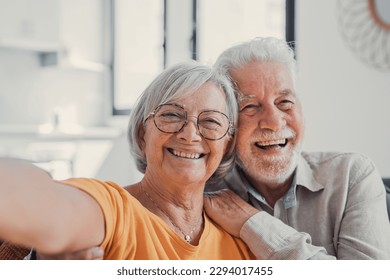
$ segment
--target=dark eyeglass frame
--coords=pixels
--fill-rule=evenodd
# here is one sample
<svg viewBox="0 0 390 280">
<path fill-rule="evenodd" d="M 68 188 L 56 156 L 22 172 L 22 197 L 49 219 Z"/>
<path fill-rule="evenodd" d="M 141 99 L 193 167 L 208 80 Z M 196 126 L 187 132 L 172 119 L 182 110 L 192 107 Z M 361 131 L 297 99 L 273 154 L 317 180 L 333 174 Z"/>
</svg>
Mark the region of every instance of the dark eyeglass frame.
<svg viewBox="0 0 390 280">
<path fill-rule="evenodd" d="M 160 131 L 164 133 L 173 134 L 182 131 L 182 130 L 188 123 L 188 114 L 184 107 L 175 103 L 164 103 L 166 104 L 161 104 L 158 106 L 150 113 L 149 114 L 144 121 L 144 125 L 146 122 L 150 117 L 153 117 L 153 122 L 156 128 Z M 216 110 L 206 110 L 199 113 L 198 116 L 193 116 L 197 119 L 196 123 L 199 134 L 205 139 L 213 141 L 216 141 L 222 139 L 228 132 L 230 135 L 234 135 L 235 129 L 233 123 L 230 119 L 226 114 Z M 208 113 L 210 112 L 215 112 L 221 114 L 226 117 L 229 123 L 229 125 L 227 128 L 225 133 L 220 137 L 215 139 L 206 137 L 203 135 L 199 126 L 199 116 L 204 113 Z M 157 122 L 156 124 L 155 117 L 156 113 L 161 107 L 167 105 L 169 105 L 174 106 L 184 111 L 185 117 L 185 121 L 178 131 L 170 132 L 165 131 L 158 127 Z"/>
</svg>

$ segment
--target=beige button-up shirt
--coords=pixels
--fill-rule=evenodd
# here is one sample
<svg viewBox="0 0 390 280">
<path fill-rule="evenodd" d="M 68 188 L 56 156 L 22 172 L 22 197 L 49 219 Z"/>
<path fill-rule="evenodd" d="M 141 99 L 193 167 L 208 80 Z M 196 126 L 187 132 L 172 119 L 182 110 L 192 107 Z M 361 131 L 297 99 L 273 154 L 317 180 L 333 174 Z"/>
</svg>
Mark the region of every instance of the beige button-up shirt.
<svg viewBox="0 0 390 280">
<path fill-rule="evenodd" d="M 248 182 L 242 172 L 236 167 L 226 178 L 222 187 L 228 187 L 236 192 L 244 199 L 262 211 L 249 219 L 242 228 L 240 235 L 258 258 L 263 259 L 390 259 L 390 225 L 386 207 L 386 195 L 384 186 L 380 176 L 373 163 L 365 156 L 354 153 L 302 153 L 299 160 L 292 186 L 283 198 L 279 199 L 272 209 L 261 195 Z"/>
</svg>

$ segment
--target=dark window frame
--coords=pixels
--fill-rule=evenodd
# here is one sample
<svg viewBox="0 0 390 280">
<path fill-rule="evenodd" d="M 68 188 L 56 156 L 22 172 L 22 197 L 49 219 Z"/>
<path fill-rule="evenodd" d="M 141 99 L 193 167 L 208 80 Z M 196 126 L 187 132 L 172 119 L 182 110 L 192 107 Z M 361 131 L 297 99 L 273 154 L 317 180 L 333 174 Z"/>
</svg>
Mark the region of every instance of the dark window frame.
<svg viewBox="0 0 390 280">
<path fill-rule="evenodd" d="M 295 51 L 295 4 L 295 0 L 285 0 L 286 2 L 286 15 L 285 19 L 286 23 L 285 22 L 286 27 L 285 32 L 285 38 L 286 40 Z"/>
</svg>

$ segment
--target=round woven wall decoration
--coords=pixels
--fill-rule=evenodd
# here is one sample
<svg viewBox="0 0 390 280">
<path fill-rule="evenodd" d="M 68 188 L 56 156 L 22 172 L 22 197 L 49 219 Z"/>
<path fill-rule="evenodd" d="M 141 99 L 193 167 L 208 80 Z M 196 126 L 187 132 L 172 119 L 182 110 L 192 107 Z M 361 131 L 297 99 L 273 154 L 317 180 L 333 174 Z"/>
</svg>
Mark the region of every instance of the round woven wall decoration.
<svg viewBox="0 0 390 280">
<path fill-rule="evenodd" d="M 385 71 L 390 71 L 390 0 L 338 0 L 338 11 L 339 25 L 341 29 L 342 35 L 347 44 L 359 58 L 367 64 L 378 69 Z"/>
</svg>

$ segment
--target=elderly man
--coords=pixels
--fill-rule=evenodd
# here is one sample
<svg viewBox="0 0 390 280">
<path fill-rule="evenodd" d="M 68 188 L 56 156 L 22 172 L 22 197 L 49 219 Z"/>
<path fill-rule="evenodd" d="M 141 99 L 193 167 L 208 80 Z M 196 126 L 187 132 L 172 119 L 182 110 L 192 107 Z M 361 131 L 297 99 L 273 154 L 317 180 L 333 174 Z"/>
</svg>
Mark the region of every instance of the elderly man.
<svg viewBox="0 0 390 280">
<path fill-rule="evenodd" d="M 386 210 L 386 194 L 381 178 L 373 163 L 363 155 L 350 153 L 309 153 L 301 152 L 304 132 L 304 123 L 300 101 L 295 88 L 295 62 L 293 52 L 285 41 L 272 38 L 258 38 L 230 48 L 223 52 L 214 64 L 231 77 L 235 83 L 240 108 L 237 141 L 237 164 L 233 172 L 218 186 L 211 186 L 210 190 L 229 188 L 242 197 L 240 198 L 231 191 L 222 191 L 206 200 L 206 211 L 214 220 L 231 233 L 242 238 L 259 258 L 272 259 L 390 259 L 390 226 Z M 254 207 L 259 211 L 253 216 Z"/>
</svg>

